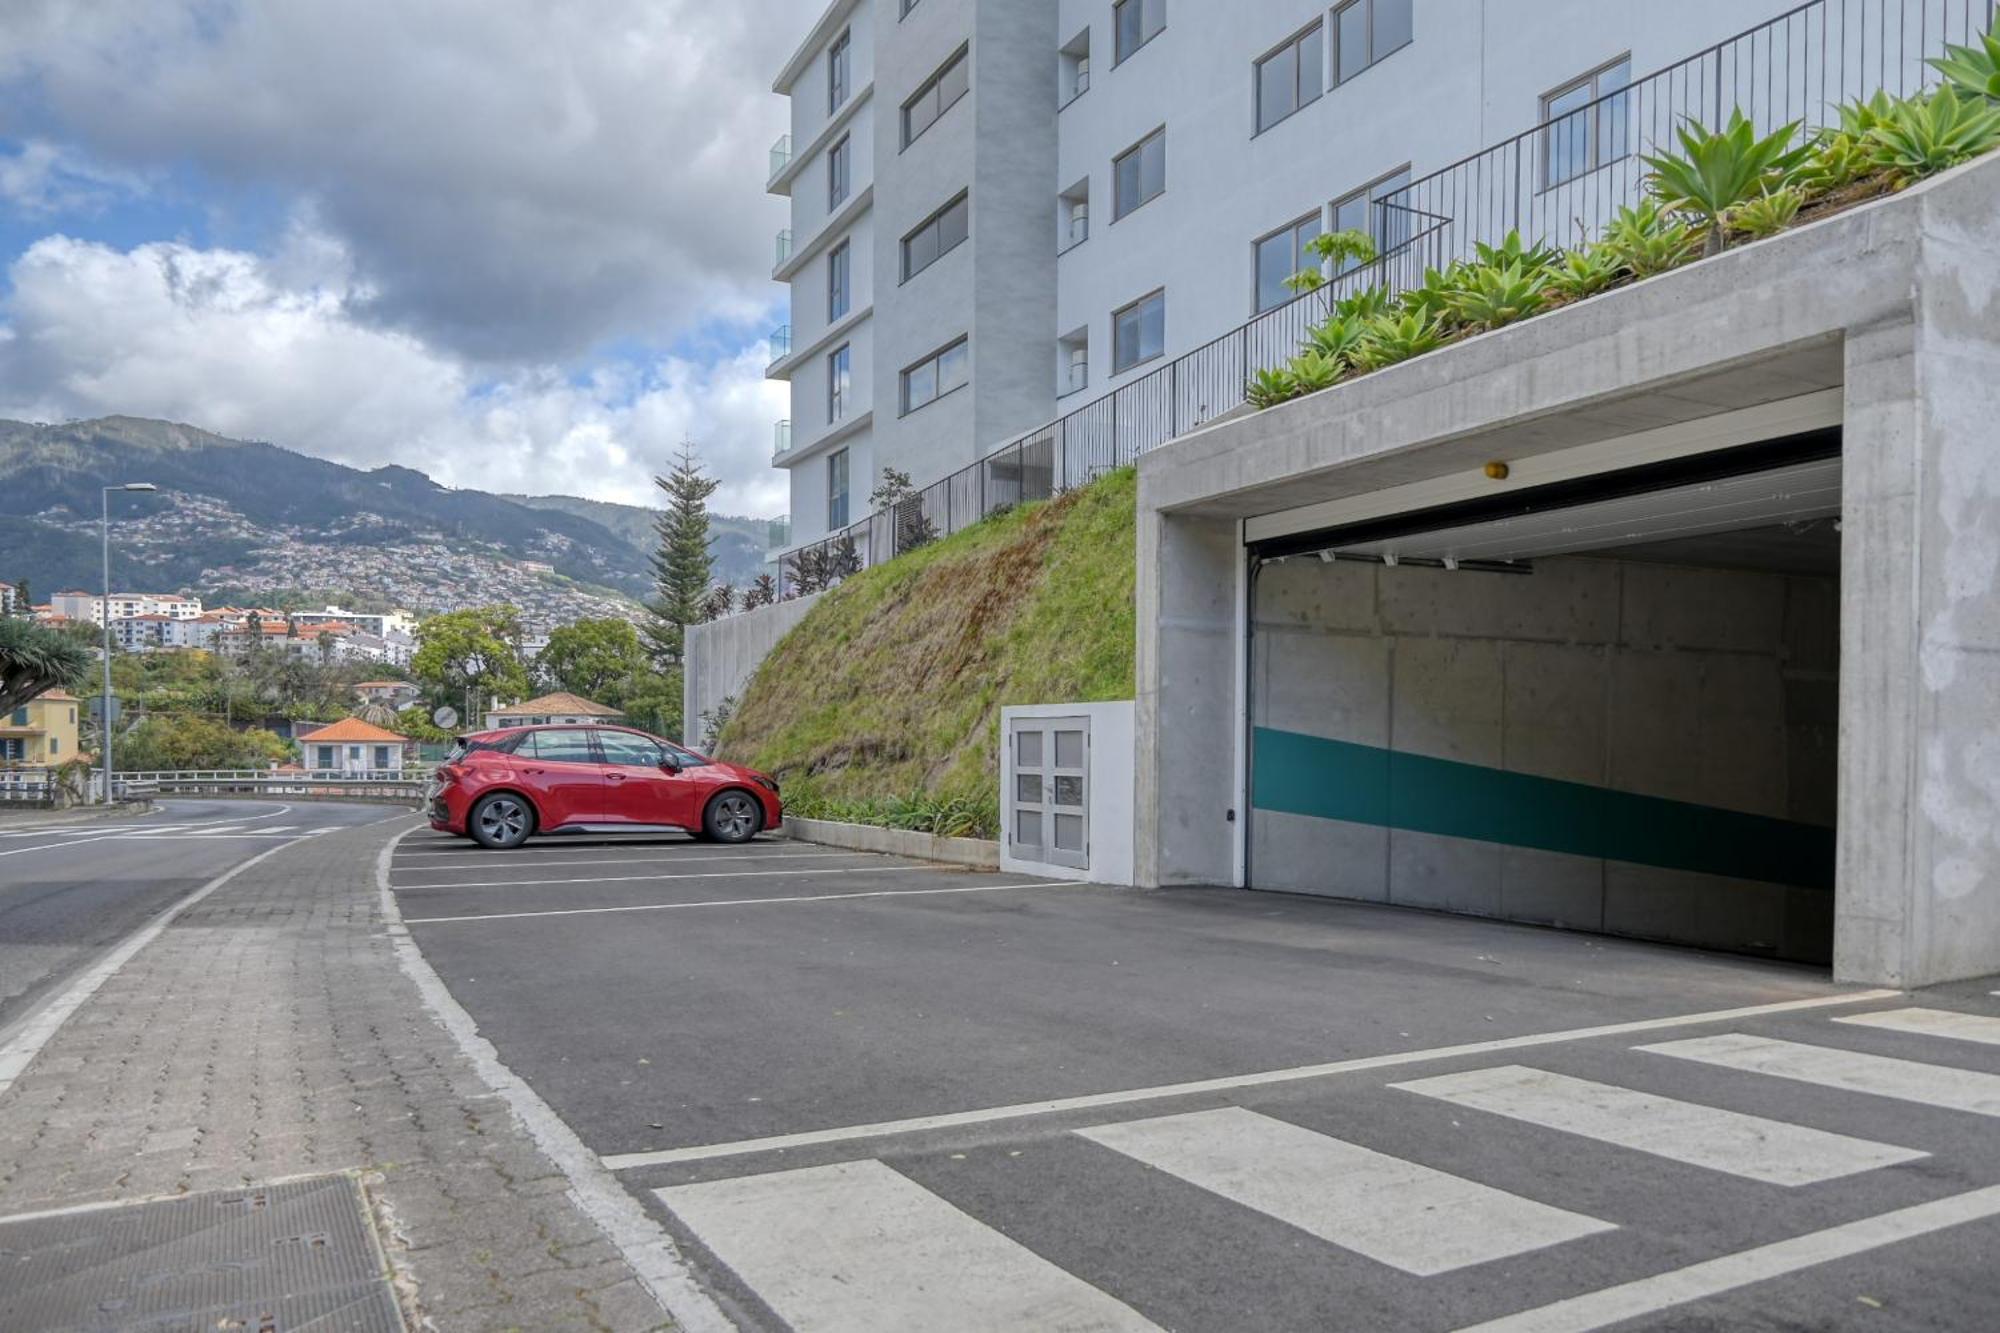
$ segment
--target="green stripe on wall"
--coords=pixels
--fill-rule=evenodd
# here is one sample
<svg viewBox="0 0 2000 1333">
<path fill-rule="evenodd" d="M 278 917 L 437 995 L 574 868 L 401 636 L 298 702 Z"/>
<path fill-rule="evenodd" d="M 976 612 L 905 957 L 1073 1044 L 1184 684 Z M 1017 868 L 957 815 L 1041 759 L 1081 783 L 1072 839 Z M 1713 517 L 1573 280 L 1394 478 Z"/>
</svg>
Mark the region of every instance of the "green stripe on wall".
<svg viewBox="0 0 2000 1333">
<path fill-rule="evenodd" d="M 1272 729 L 1255 728 L 1251 802 L 1255 809 L 1325 818 L 1723 876 L 1829 889 L 1834 883 L 1834 831 L 1829 828 Z"/>
</svg>

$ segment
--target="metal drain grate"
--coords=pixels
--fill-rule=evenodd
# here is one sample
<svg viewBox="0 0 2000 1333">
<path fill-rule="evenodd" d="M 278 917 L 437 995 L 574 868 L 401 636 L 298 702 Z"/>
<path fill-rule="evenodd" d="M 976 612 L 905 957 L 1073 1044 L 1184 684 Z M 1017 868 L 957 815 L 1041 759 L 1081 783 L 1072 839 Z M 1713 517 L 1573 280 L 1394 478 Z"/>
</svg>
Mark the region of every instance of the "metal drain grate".
<svg viewBox="0 0 2000 1333">
<path fill-rule="evenodd" d="M 345 1175 L 332 1175 L 283 1184 L 203 1194 L 172 1200 L 0 1223 L 0 1328 L 82 1333 L 239 1330 L 243 1333 L 402 1333 L 404 1326 L 381 1267 L 357 1183 Z"/>
</svg>

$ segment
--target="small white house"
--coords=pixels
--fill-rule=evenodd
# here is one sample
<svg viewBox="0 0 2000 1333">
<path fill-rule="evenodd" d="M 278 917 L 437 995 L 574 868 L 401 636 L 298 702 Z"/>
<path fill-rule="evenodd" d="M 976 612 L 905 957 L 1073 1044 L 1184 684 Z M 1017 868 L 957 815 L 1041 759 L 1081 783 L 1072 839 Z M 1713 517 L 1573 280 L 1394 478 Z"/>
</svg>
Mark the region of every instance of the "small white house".
<svg viewBox="0 0 2000 1333">
<path fill-rule="evenodd" d="M 332 773 L 353 777 L 402 774 L 407 766 L 411 748 L 409 738 L 353 717 L 310 730 L 296 730 L 303 768 L 313 772 Z"/>
<path fill-rule="evenodd" d="M 625 717 L 623 712 L 565 692 L 556 692 L 510 706 L 497 707 L 486 714 L 486 728 L 490 730 L 531 725 L 584 725 L 596 723 L 617 723 Z"/>
</svg>

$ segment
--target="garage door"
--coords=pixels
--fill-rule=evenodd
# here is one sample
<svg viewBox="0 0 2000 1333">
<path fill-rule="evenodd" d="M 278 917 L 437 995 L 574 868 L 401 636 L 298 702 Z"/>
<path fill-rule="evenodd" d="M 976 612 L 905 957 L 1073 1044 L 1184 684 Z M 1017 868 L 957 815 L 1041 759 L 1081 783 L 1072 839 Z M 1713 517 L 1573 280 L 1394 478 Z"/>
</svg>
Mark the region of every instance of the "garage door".
<svg viewBox="0 0 2000 1333">
<path fill-rule="evenodd" d="M 1830 957 L 1838 643 L 1840 470 L 1838 432 L 1822 432 L 1415 514 L 1396 514 L 1252 547 L 1248 882 L 1253 886 L 1463 912 L 1815 961 Z"/>
</svg>

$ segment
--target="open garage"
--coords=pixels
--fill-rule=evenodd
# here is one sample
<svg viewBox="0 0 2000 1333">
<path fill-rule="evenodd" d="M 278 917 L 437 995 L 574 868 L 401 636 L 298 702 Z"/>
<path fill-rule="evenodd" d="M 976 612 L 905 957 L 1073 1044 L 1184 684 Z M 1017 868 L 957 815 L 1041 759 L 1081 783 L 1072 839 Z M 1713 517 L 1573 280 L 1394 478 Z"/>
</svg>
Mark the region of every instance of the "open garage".
<svg viewBox="0 0 2000 1333">
<path fill-rule="evenodd" d="M 1687 943 L 1825 964 L 1832 954 L 1839 616 L 1840 433 L 1829 429 L 1421 509 L 1357 517 L 1338 526 L 1270 537 L 1251 547 L 1247 884 L 1253 887 L 1400 904 Z"/>
</svg>

